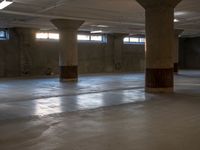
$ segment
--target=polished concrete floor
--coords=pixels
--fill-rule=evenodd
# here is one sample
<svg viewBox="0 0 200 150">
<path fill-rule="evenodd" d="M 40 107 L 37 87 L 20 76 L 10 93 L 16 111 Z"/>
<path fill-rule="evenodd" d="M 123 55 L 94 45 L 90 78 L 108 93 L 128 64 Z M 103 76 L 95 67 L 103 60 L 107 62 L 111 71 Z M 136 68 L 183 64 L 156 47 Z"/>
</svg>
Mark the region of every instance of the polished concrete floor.
<svg viewBox="0 0 200 150">
<path fill-rule="evenodd" d="M 175 76 L 175 92 L 170 94 L 150 94 L 144 93 L 144 74 L 127 74 L 105 75 L 81 76 L 78 83 L 60 83 L 57 78 L 18 79 L 0 79 L 0 150 L 123 150 L 196 150 L 200 150 L 200 71 L 181 71 L 179 75 Z"/>
</svg>

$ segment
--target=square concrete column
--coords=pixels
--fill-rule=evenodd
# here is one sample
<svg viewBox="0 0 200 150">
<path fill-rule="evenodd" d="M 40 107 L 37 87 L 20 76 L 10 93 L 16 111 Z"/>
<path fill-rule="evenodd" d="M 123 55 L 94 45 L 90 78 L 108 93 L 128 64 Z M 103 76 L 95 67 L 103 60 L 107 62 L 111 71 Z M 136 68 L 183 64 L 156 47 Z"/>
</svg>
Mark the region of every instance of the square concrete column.
<svg viewBox="0 0 200 150">
<path fill-rule="evenodd" d="M 50 21 L 58 28 L 58 29 L 60 33 L 60 38 L 59 57 L 60 75 L 60 81 L 77 81 L 78 79 L 78 58 L 77 39 L 77 34 L 78 28 L 85 22 L 81 20 L 77 20 L 59 19 L 54 19 Z"/>
<path fill-rule="evenodd" d="M 174 49 L 173 53 L 174 59 L 174 73 L 177 74 L 179 69 L 178 65 L 179 61 L 179 38 L 180 34 L 184 31 L 181 29 L 175 29 L 174 32 Z"/>
<path fill-rule="evenodd" d="M 174 7 L 182 0 L 136 0 L 145 8 L 146 36 L 146 69 L 145 84 L 145 88 L 146 92 L 172 92 L 173 90 L 174 83 L 173 74 L 173 64 L 174 66 L 173 59 L 173 51 L 174 29 Z"/>
</svg>

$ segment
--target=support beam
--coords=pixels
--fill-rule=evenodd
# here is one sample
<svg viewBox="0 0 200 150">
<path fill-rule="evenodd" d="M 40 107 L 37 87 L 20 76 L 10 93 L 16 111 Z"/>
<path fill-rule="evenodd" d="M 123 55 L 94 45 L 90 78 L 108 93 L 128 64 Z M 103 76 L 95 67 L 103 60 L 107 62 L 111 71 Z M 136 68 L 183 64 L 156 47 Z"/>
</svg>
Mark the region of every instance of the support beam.
<svg viewBox="0 0 200 150">
<path fill-rule="evenodd" d="M 59 57 L 60 75 L 60 81 L 77 81 L 78 79 L 78 59 L 77 40 L 77 34 L 78 28 L 85 22 L 81 20 L 77 20 L 59 19 L 54 19 L 50 21 L 58 28 L 58 29 L 60 33 L 60 38 Z"/>
<path fill-rule="evenodd" d="M 145 8 L 146 30 L 146 71 L 145 88 L 146 92 L 172 92 L 173 90 L 174 83 L 173 74 L 173 56 L 172 52 L 173 50 L 174 24 L 173 19 L 174 21 L 174 7 L 182 0 L 136 0 Z"/>
</svg>

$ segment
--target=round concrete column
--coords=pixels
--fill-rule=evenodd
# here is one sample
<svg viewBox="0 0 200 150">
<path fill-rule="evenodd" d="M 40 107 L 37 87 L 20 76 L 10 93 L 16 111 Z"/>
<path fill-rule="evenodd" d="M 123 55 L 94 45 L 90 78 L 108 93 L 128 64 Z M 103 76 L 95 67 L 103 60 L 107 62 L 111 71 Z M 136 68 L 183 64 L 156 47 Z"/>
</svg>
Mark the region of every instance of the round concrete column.
<svg viewBox="0 0 200 150">
<path fill-rule="evenodd" d="M 174 7 L 182 0 L 136 0 L 145 8 L 146 24 L 146 67 L 145 88 L 146 92 L 172 92 L 173 90 L 173 83 L 174 85 L 173 76 L 173 51 L 174 29 L 174 22 L 173 24 L 174 16 Z"/>
<path fill-rule="evenodd" d="M 60 33 L 60 38 L 59 57 L 60 75 L 60 81 L 77 81 L 78 77 L 78 59 L 77 40 L 77 33 L 78 29 L 84 22 L 85 21 L 76 20 L 58 19 L 54 19 L 50 21 L 58 28 L 58 29 Z"/>
<path fill-rule="evenodd" d="M 178 65 L 179 59 L 179 35 L 184 31 L 181 29 L 175 29 L 174 32 L 174 49 L 173 54 L 174 58 L 173 62 L 174 60 L 174 73 L 176 73 L 177 74 L 179 69 Z"/>
</svg>

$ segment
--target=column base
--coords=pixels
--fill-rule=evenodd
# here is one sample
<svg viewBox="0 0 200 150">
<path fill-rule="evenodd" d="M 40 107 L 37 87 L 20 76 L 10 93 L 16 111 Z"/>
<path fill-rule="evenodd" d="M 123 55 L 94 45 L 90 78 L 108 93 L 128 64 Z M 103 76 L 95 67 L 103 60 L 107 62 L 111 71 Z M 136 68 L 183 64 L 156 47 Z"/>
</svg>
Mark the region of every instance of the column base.
<svg viewBox="0 0 200 150">
<path fill-rule="evenodd" d="M 60 66 L 60 81 L 63 82 L 78 81 L 78 66 Z"/>
<path fill-rule="evenodd" d="M 78 78 L 70 79 L 66 79 L 60 78 L 60 82 L 77 82 L 78 80 Z"/>
<path fill-rule="evenodd" d="M 173 87 L 171 88 L 147 88 L 146 86 L 145 91 L 145 92 L 150 93 L 173 93 L 174 89 Z"/>
<path fill-rule="evenodd" d="M 178 63 L 174 63 L 174 73 L 176 73 L 177 75 L 178 71 Z"/>
<path fill-rule="evenodd" d="M 146 74 L 145 81 L 146 79 L 145 87 L 146 87 L 145 91 L 148 92 L 172 92 L 173 90 L 174 83 L 173 76 L 173 68 L 165 68 L 167 69 L 163 68 L 161 69 L 147 68 L 146 70 Z"/>
</svg>

